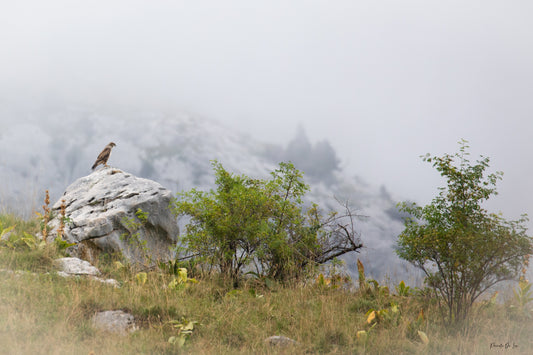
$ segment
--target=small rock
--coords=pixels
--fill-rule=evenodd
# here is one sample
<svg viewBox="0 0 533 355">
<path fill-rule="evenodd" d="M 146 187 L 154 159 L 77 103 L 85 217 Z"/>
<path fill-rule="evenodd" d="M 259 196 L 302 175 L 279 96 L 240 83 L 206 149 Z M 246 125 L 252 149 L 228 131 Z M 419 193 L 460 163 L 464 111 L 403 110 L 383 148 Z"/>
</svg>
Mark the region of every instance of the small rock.
<svg viewBox="0 0 533 355">
<path fill-rule="evenodd" d="M 95 276 L 100 274 L 100 271 L 96 267 L 92 266 L 89 262 L 82 260 L 78 258 L 70 257 L 56 259 L 56 263 L 60 266 L 62 272 L 71 275 L 86 275 Z"/>
<path fill-rule="evenodd" d="M 76 258 L 63 258 L 61 259 L 57 259 L 55 263 L 59 264 L 62 270 L 57 272 L 57 276 L 58 275 L 65 278 L 76 276 L 88 276 L 93 280 L 120 288 L 120 285 L 118 281 L 114 279 L 103 279 L 94 275 L 100 274 L 99 270 L 86 261 Z"/>
<path fill-rule="evenodd" d="M 110 285 L 116 288 L 120 288 L 120 285 L 118 281 L 114 279 L 103 279 L 96 277 L 94 277 L 95 280 L 100 282 L 106 284 Z"/>
<path fill-rule="evenodd" d="M 106 311 L 97 313 L 93 318 L 93 323 L 96 328 L 100 330 L 116 333 L 122 335 L 126 335 L 133 332 L 137 330 L 138 328 L 135 323 L 133 315 L 124 312 L 119 310 L 120 311 Z"/>
<path fill-rule="evenodd" d="M 296 345 L 297 343 L 296 341 L 287 337 L 283 336 L 272 336 L 266 339 L 265 338 L 265 343 L 272 346 L 285 346 Z"/>
</svg>

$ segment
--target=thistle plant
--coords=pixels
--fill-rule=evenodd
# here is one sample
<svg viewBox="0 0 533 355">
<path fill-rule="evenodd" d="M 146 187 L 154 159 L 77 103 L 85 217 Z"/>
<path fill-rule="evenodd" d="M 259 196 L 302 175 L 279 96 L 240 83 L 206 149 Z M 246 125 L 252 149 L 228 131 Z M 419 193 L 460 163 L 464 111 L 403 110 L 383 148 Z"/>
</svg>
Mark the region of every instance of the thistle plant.
<svg viewBox="0 0 533 355">
<path fill-rule="evenodd" d="M 532 284 L 525 278 L 521 278 L 519 282 L 518 289 L 513 291 L 514 295 L 514 300 L 517 305 L 519 310 L 523 313 L 531 317 L 531 313 L 527 309 L 527 304 L 533 300 L 533 295 L 531 289 Z"/>
<path fill-rule="evenodd" d="M 529 255 L 528 255 L 524 264 L 524 268 L 522 270 L 522 274 L 519 279 L 518 285 L 518 289 L 513 290 L 514 298 L 516 304 L 519 311 L 527 316 L 531 319 L 531 311 L 533 311 L 533 307 L 530 312 L 527 308 L 528 303 L 533 302 L 533 295 L 531 290 L 532 284 L 527 280 L 525 276 L 529 265 Z"/>
<path fill-rule="evenodd" d="M 195 321 L 189 321 L 184 318 L 178 321 L 176 320 L 169 321 L 177 331 L 177 335 L 169 338 L 168 341 L 170 343 L 176 345 L 180 348 L 184 346 L 186 341 L 192 334 L 196 324 L 199 322 Z"/>
<path fill-rule="evenodd" d="M 50 207 L 50 201 L 49 190 L 46 190 L 45 193 L 44 205 L 42 206 L 43 212 L 43 213 L 36 212 L 39 218 L 41 223 L 40 225 L 40 229 L 44 243 L 47 243 L 47 239 L 50 229 L 48 225 L 49 221 L 51 220 L 52 214 Z"/>
<path fill-rule="evenodd" d="M 66 218 L 67 220 L 66 213 L 66 206 L 65 202 L 66 202 L 63 198 L 61 201 L 60 209 L 60 213 L 59 226 L 57 229 L 57 238 L 62 239 L 62 238 L 64 234 L 65 224 Z"/>
<path fill-rule="evenodd" d="M 403 280 L 395 287 L 396 289 L 397 295 L 401 297 L 408 297 L 412 292 L 411 288 L 410 286 L 406 286 L 405 282 Z"/>
</svg>

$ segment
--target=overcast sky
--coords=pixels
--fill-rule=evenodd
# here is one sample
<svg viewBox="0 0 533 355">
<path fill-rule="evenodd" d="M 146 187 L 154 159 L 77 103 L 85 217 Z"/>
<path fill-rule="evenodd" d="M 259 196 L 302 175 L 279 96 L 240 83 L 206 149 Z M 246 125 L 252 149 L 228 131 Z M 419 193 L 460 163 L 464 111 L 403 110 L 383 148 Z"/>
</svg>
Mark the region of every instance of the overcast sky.
<svg viewBox="0 0 533 355">
<path fill-rule="evenodd" d="M 303 125 L 312 141 L 328 139 L 338 152 L 346 173 L 359 175 L 374 185 L 384 184 L 400 198 L 411 198 L 426 204 L 434 196 L 441 181 L 430 166 L 418 157 L 428 152 L 436 154 L 456 152 L 459 138 L 469 139 L 474 155 L 483 154 L 492 158 L 492 167 L 505 173 L 494 208 L 513 218 L 524 212 L 533 215 L 532 160 L 533 136 L 533 2 L 529 0 L 437 1 L 276 0 L 156 1 L 54 1 L 18 1 L 4 1 L 0 6 L 0 98 L 5 103 L 55 103 L 61 105 L 73 102 L 89 105 L 107 105 L 190 112 L 234 126 L 262 141 L 284 143 L 294 136 L 299 125 Z"/>
</svg>

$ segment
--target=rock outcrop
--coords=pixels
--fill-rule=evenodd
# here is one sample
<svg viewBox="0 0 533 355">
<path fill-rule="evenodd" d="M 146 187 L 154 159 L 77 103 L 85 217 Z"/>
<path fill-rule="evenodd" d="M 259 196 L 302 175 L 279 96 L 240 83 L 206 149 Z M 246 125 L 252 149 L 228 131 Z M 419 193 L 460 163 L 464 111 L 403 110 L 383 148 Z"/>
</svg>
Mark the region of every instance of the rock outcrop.
<svg viewBox="0 0 533 355">
<path fill-rule="evenodd" d="M 114 279 L 103 279 L 97 276 L 101 274 L 99 270 L 88 262 L 87 261 L 72 257 L 66 257 L 64 258 L 56 259 L 55 263 L 59 269 L 57 273 L 59 276 L 67 278 L 70 277 L 87 277 L 90 279 L 118 288 L 121 286 L 118 281 Z"/>
<path fill-rule="evenodd" d="M 146 265 L 152 264 L 157 260 L 167 260 L 172 256 L 170 249 L 176 243 L 179 231 L 176 219 L 169 208 L 172 196 L 171 192 L 158 183 L 151 180 L 136 177 L 130 174 L 114 168 L 107 167 L 98 170 L 87 176 L 78 179 L 68 187 L 61 198 L 53 206 L 52 211 L 55 218 L 48 224 L 51 228 L 49 239 L 55 238 L 61 220 L 64 221 L 63 240 L 77 244 L 69 249 L 70 254 L 94 263 L 101 251 L 111 254 L 120 253 L 133 264 Z M 64 219 L 61 215 L 61 204 L 64 204 Z"/>
<path fill-rule="evenodd" d="M 89 262 L 82 260 L 78 258 L 68 257 L 56 259 L 55 263 L 60 267 L 60 271 L 68 275 L 81 275 L 96 276 L 100 274 L 100 271 L 96 267 L 92 266 Z"/>
</svg>

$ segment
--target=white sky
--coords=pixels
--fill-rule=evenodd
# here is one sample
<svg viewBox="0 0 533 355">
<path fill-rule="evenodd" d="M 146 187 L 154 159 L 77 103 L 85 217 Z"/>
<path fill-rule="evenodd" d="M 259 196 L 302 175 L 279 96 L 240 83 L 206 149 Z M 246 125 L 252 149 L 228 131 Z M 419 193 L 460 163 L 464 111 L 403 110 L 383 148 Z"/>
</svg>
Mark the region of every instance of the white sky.
<svg viewBox="0 0 533 355">
<path fill-rule="evenodd" d="M 492 158 L 492 167 L 505 173 L 498 197 L 490 206 L 513 218 L 524 212 L 533 215 L 532 159 L 533 137 L 533 2 L 529 0 L 438 1 L 274 0 L 263 1 L 243 0 L 134 1 L 18 0 L 0 4 L 0 99 L 29 103 L 53 101 L 60 104 L 74 101 L 91 105 L 136 106 L 159 110 L 184 110 L 224 122 L 267 142 L 284 143 L 294 136 L 300 123 L 313 141 L 328 139 L 338 152 L 346 172 L 359 175 L 373 184 L 384 184 L 397 196 L 427 203 L 434 196 L 441 181 L 430 166 L 418 157 L 428 152 L 439 154 L 457 151 L 457 141 L 462 138 L 469 139 L 474 155 L 483 154 Z"/>
</svg>

